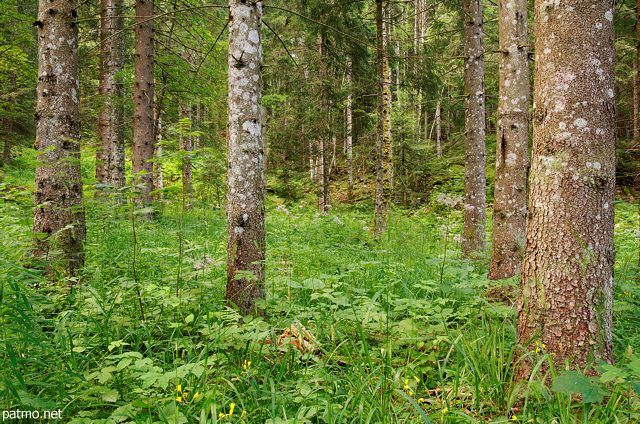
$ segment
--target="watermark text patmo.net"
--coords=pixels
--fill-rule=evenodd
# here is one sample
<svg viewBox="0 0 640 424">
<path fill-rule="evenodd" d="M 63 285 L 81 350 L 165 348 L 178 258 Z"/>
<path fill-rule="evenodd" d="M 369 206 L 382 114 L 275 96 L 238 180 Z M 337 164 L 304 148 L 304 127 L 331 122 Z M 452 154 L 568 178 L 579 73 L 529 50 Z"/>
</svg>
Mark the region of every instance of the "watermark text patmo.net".
<svg viewBox="0 0 640 424">
<path fill-rule="evenodd" d="M 21 422 L 20 420 L 30 419 L 37 420 L 56 420 L 62 418 L 62 410 L 47 410 L 43 411 L 33 410 L 34 411 L 28 410 L 12 409 L 14 410 L 6 410 L 2 411 L 2 422 L 11 422 L 15 420 L 19 420 L 16 422 Z"/>
</svg>

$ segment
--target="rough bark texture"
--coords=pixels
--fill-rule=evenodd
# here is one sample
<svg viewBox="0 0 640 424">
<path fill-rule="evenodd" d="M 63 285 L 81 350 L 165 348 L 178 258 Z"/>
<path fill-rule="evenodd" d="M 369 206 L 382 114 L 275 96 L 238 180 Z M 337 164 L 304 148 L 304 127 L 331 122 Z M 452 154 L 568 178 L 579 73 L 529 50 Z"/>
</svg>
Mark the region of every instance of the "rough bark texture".
<svg viewBox="0 0 640 424">
<path fill-rule="evenodd" d="M 227 263 L 227 300 L 238 307 L 242 315 L 262 313 L 255 308 L 255 300 L 264 298 L 265 261 L 264 190 L 263 169 L 264 165 L 262 131 L 262 29 L 261 25 L 262 3 L 242 0 L 230 0 L 228 71 L 228 185 L 227 206 L 228 228 Z"/>
<path fill-rule="evenodd" d="M 124 93 L 121 74 L 124 66 L 124 36 L 122 32 L 124 27 L 124 0 L 101 0 L 100 43 L 99 92 L 102 102 L 102 106 L 98 118 L 98 128 L 99 148 L 96 153 L 96 182 L 103 184 L 109 184 L 118 187 L 122 187 L 126 184 L 124 146 L 124 106 L 123 97 Z"/>
<path fill-rule="evenodd" d="M 528 149 L 529 79 L 527 0 L 500 0 L 499 5 L 500 73 L 497 128 L 495 188 L 493 214 L 492 252 L 488 278 L 494 280 L 506 279 L 519 273 L 521 269 L 524 247 L 526 215 L 526 197 L 527 175 L 529 166 Z"/>
<path fill-rule="evenodd" d="M 530 196 L 521 295 L 518 301 L 517 344 L 535 351 L 534 340 L 544 344 L 546 352 L 553 353 L 554 363 L 559 370 L 569 360 L 574 368 L 583 369 L 598 358 L 612 363 L 612 296 L 614 255 L 615 122 L 614 73 L 614 1 L 589 2 L 566 0 L 560 4 L 542 0 L 535 3 L 536 48 L 534 84 L 532 167 L 530 173 Z M 519 377 L 528 379 L 533 363 L 525 360 L 521 365 Z"/>
<path fill-rule="evenodd" d="M 464 36 L 464 62 L 465 100 L 465 200 L 464 223 L 462 246 L 462 256 L 468 258 L 473 258 L 485 255 L 485 240 L 486 202 L 485 111 L 484 76 L 483 18 L 482 5 L 482 0 L 463 0 Z"/>
<path fill-rule="evenodd" d="M 132 170 L 133 174 L 143 173 L 133 182 L 137 184 L 143 184 L 142 193 L 142 202 L 151 203 L 153 199 L 150 194 L 153 190 L 153 160 L 155 138 L 154 133 L 154 113 L 153 109 L 154 89 L 154 26 L 153 22 L 154 0 L 136 0 L 135 52 L 134 111 L 132 162 Z"/>
<path fill-rule="evenodd" d="M 377 62 L 377 128 L 376 197 L 374 215 L 374 238 L 380 237 L 387 224 L 391 190 L 391 106 L 390 71 L 387 50 L 386 30 L 383 20 L 383 0 L 376 0 Z"/>
<path fill-rule="evenodd" d="M 49 261 L 44 267 L 63 275 L 75 275 L 84 264 L 83 244 L 86 238 L 85 215 L 82 203 L 83 189 L 80 167 L 80 137 L 77 14 L 75 10 L 76 2 L 67 0 L 52 0 L 39 3 L 38 20 L 38 71 L 36 119 L 36 148 L 38 152 L 38 164 L 35 175 L 34 216 L 35 247 L 33 253 L 37 259 Z"/>
</svg>

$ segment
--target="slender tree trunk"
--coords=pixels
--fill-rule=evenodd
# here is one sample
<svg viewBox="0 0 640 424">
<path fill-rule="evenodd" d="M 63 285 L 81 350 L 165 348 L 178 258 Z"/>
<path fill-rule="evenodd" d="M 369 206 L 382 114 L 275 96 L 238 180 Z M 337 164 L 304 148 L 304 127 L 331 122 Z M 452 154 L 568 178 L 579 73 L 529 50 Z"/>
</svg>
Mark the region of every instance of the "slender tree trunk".
<svg viewBox="0 0 640 424">
<path fill-rule="evenodd" d="M 262 100 L 262 2 L 247 2 L 243 0 L 230 0 L 228 64 L 228 183 L 227 206 L 228 228 L 227 263 L 227 284 L 226 299 L 232 305 L 237 307 L 242 315 L 264 313 L 255 304 L 256 299 L 264 299 L 265 259 L 264 195 L 265 183 L 263 179 Z"/>
<path fill-rule="evenodd" d="M 613 364 L 612 312 L 614 249 L 615 139 L 614 19 L 615 6 L 612 1 L 590 2 L 567 0 L 559 7 L 542 0 L 537 0 L 535 21 L 536 49 L 534 83 L 533 138 L 532 164 L 529 181 L 530 195 L 521 294 L 518 302 L 517 343 L 529 352 L 535 350 L 534 342 L 538 341 L 552 357 L 556 369 L 562 369 L 568 361 L 575 369 L 585 370 L 598 358 Z M 536 356 L 520 361 L 518 377 L 527 379 L 537 361 Z M 548 366 L 543 361 L 542 372 Z"/>
<path fill-rule="evenodd" d="M 161 190 L 164 188 L 163 179 L 162 148 L 162 116 L 158 115 L 156 122 L 156 139 L 154 157 L 154 186 L 156 190 Z M 163 196 L 161 192 L 158 197 L 162 198 Z"/>
<path fill-rule="evenodd" d="M 353 120 L 352 113 L 353 115 L 352 96 L 352 78 L 351 74 L 352 70 L 352 64 L 350 60 L 347 63 L 347 89 L 348 91 L 346 107 L 346 121 L 347 128 L 346 143 L 348 174 L 348 200 L 353 202 L 353 184 L 354 186 L 353 177 Z"/>
<path fill-rule="evenodd" d="M 486 235 L 485 226 L 486 216 L 485 115 L 484 72 L 483 21 L 482 0 L 463 0 L 464 32 L 465 113 L 465 203 L 462 254 L 466 259 L 485 256 L 485 241 Z"/>
<path fill-rule="evenodd" d="M 145 203 L 151 203 L 153 199 L 150 193 L 153 191 L 153 172 L 154 136 L 153 108 L 154 90 L 154 25 L 153 21 L 154 9 L 154 0 L 136 0 L 135 52 L 134 110 L 132 173 L 137 176 L 134 183 L 143 185 L 141 201 Z"/>
<path fill-rule="evenodd" d="M 185 155 L 182 160 L 182 175 L 183 191 L 188 207 L 192 208 L 193 190 L 193 175 L 191 163 L 192 158 L 190 154 L 193 150 L 192 127 L 192 103 L 189 95 L 187 93 L 180 103 L 181 114 L 183 121 L 180 128 L 187 133 L 180 136 L 181 142 L 180 147 Z M 191 67 L 193 66 L 193 56 L 191 50 L 187 47 L 184 51 L 183 56 L 187 64 Z"/>
<path fill-rule="evenodd" d="M 529 77 L 527 0 L 500 0 L 499 5 L 500 73 L 497 127 L 497 140 L 492 248 L 488 279 L 499 280 L 509 278 L 519 273 L 521 269 L 524 250 L 526 211 L 527 206 L 526 199 L 527 176 L 529 165 L 528 149 Z"/>
<path fill-rule="evenodd" d="M 35 175 L 34 212 L 34 255 L 38 260 L 52 261 L 42 265 L 50 271 L 54 269 L 61 275 L 76 275 L 85 263 L 83 247 L 86 237 L 85 214 L 82 201 L 83 195 L 83 186 L 80 168 L 80 134 L 78 56 L 78 34 L 76 2 L 67 0 L 51 0 L 39 3 L 37 27 L 39 41 L 37 99 L 35 118 L 36 122 L 36 147 L 38 154 L 38 164 Z"/>
<path fill-rule="evenodd" d="M 319 135 L 318 144 L 318 156 L 317 163 L 318 169 L 317 173 L 318 179 L 319 212 L 325 213 L 330 202 L 329 181 L 329 174 L 328 170 L 329 166 L 327 155 L 328 147 L 329 125 L 328 122 L 324 132 Z M 318 38 L 318 52 L 321 62 L 320 74 L 323 81 L 326 77 L 327 71 L 325 63 L 325 35 L 322 31 Z M 323 82 L 321 96 L 322 108 L 328 115 L 328 109 L 327 90 Z"/>
<path fill-rule="evenodd" d="M 121 73 L 124 67 L 124 37 L 123 33 L 124 25 L 124 0 L 101 0 L 100 43 L 99 93 L 102 101 L 102 106 L 98 118 L 98 135 L 100 146 L 96 153 L 96 179 L 98 183 L 122 187 L 126 184 L 124 148 L 124 93 Z"/>
<path fill-rule="evenodd" d="M 438 101 L 436 108 L 435 116 L 436 134 L 436 149 L 437 159 L 441 159 L 443 155 L 442 149 L 441 128 L 441 101 Z"/>
<path fill-rule="evenodd" d="M 377 59 L 377 75 L 378 81 L 377 104 L 377 160 L 376 173 L 377 177 L 376 190 L 376 198 L 374 216 L 374 237 L 378 239 L 386 227 L 388 218 L 388 207 L 391 189 L 390 185 L 391 177 L 391 129 L 390 124 L 391 106 L 390 78 L 388 57 L 386 49 L 386 29 L 383 22 L 383 0 L 376 0 Z"/>
<path fill-rule="evenodd" d="M 633 99 L 634 97 L 633 106 L 633 140 L 635 145 L 640 144 L 640 80 L 638 77 L 638 58 L 634 62 L 634 71 L 636 75 L 633 84 Z M 637 51 L 640 57 L 640 45 Z"/>
<path fill-rule="evenodd" d="M 10 106 L 10 111 L 9 115 L 4 120 L 4 125 L 6 134 L 5 137 L 2 166 L 9 166 L 11 161 L 12 135 L 13 137 L 13 106 L 15 103 L 15 99 L 13 95 L 8 98 L 8 103 Z M 9 71 L 9 78 L 11 87 L 15 89 L 16 85 L 16 76 L 13 71 Z"/>
</svg>

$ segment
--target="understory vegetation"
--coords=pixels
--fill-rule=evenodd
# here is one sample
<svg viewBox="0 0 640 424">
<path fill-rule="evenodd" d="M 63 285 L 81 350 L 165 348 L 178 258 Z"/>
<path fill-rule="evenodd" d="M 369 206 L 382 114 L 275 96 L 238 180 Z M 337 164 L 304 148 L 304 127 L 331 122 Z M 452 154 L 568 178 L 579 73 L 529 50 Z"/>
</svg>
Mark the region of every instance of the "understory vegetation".
<svg viewBox="0 0 640 424">
<path fill-rule="evenodd" d="M 290 202 L 271 194 L 267 203 L 267 299 L 259 305 L 267 311 L 264 318 L 243 317 L 224 303 L 226 246 L 226 216 L 218 206 L 197 201 L 193 209 L 183 210 L 181 198 L 170 190 L 156 207 L 154 221 L 144 220 L 130 204 L 95 196 L 90 186 L 85 189 L 88 233 L 85 270 L 81 278 L 54 283 L 29 266 L 32 215 L 29 171 L 9 170 L 1 186 L 0 279 L 0 370 L 0 410 L 63 410 L 60 422 L 76 424 L 111 423 L 315 423 L 477 422 L 592 423 L 638 422 L 640 405 L 640 302 L 636 205 L 620 200 L 616 206 L 616 275 L 614 283 L 614 337 L 616 366 L 601 364 L 598 377 L 586 377 L 590 370 L 540 370 L 553 354 L 540 345 L 531 353 L 515 345 L 516 279 L 505 282 L 506 288 L 487 294 L 493 283 L 486 279 L 486 263 L 471 264 L 459 259 L 462 208 L 452 193 L 433 193 L 425 207 L 411 211 L 393 209 L 387 232 L 378 243 L 372 237 L 372 211 L 361 205 L 337 205 L 326 215 L 319 214 L 311 197 Z M 529 380 L 514 384 L 514 370 L 519 360 L 533 360 L 537 370 Z"/>
</svg>

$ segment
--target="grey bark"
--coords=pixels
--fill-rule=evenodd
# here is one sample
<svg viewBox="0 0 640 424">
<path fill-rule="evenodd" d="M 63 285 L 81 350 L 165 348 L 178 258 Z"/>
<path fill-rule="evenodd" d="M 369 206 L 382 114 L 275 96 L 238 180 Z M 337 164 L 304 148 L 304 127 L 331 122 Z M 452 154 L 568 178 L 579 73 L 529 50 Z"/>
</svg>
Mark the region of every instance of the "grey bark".
<svg viewBox="0 0 640 424">
<path fill-rule="evenodd" d="M 526 192 L 529 163 L 528 151 L 529 79 L 527 0 L 499 0 L 499 11 L 500 68 L 499 97 L 497 121 L 497 139 L 495 185 L 493 216 L 492 251 L 488 278 L 494 280 L 506 279 L 520 273 L 524 250 L 526 214 Z"/>
<path fill-rule="evenodd" d="M 124 0 L 101 0 L 100 41 L 99 92 L 102 103 L 98 119 L 98 128 L 99 148 L 96 153 L 96 179 L 98 183 L 122 187 L 126 184 L 124 146 L 124 91 L 121 73 L 124 66 L 124 16 Z"/>
<path fill-rule="evenodd" d="M 376 176 L 376 195 L 374 215 L 374 237 L 379 238 L 386 228 L 388 218 L 389 202 L 391 191 L 391 131 L 390 122 L 391 109 L 390 72 L 387 50 L 386 29 L 383 23 L 384 0 L 376 0 L 376 28 L 377 50 L 377 149 Z"/>
<path fill-rule="evenodd" d="M 612 322 L 612 299 L 614 263 L 615 125 L 614 22 L 615 5 L 613 1 L 590 2 L 567 0 L 560 5 L 541 0 L 537 0 L 535 6 L 535 32 L 536 36 L 534 84 L 532 164 L 529 181 L 530 196 L 526 234 L 526 245 L 522 276 L 522 290 L 518 302 L 517 343 L 529 351 L 535 350 L 534 340 L 544 344 L 546 352 L 553 353 L 553 364 L 560 370 L 568 360 L 576 369 L 585 370 L 596 358 L 613 363 Z M 520 364 L 519 378 L 528 378 L 533 365 L 528 359 Z"/>
<path fill-rule="evenodd" d="M 226 299 L 232 304 L 237 306 L 242 315 L 261 313 L 255 306 L 255 299 L 264 299 L 265 259 L 264 195 L 265 183 L 263 179 L 262 100 L 262 2 L 247 2 L 243 0 L 230 0 L 228 67 L 228 183 L 227 206 L 228 228 L 227 263 L 227 284 Z"/>
<path fill-rule="evenodd" d="M 352 70 L 352 64 L 350 60 L 347 63 L 347 88 L 348 92 L 346 106 L 346 124 L 347 128 L 346 141 L 346 148 L 348 172 L 348 200 L 353 201 L 353 122 L 352 89 L 352 78 L 351 74 Z"/>
<path fill-rule="evenodd" d="M 80 169 L 80 136 L 77 14 L 75 10 L 76 2 L 65 0 L 52 0 L 39 3 L 38 16 L 38 68 L 35 147 L 38 153 L 38 164 L 35 175 L 34 212 L 34 255 L 36 259 L 48 262 L 40 265 L 50 271 L 56 270 L 61 275 L 76 275 L 84 263 L 83 245 L 86 237 L 85 214 L 82 201 L 83 187 Z"/>
<path fill-rule="evenodd" d="M 464 70 L 465 92 L 465 199 L 464 224 L 462 246 L 462 255 L 466 258 L 473 258 L 485 256 L 485 240 L 486 202 L 485 111 L 484 74 L 483 19 L 482 0 L 463 0 L 464 32 Z"/>
<path fill-rule="evenodd" d="M 155 139 L 154 134 L 154 113 L 153 109 L 154 89 L 154 24 L 153 20 L 154 0 L 136 0 L 136 9 L 134 77 L 134 115 L 132 161 L 132 173 L 137 176 L 134 183 L 143 185 L 141 199 L 145 203 L 151 203 L 153 199 L 150 193 L 153 191 L 153 159 Z"/>
</svg>

